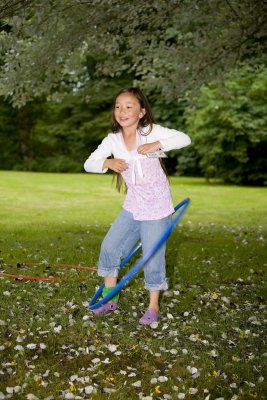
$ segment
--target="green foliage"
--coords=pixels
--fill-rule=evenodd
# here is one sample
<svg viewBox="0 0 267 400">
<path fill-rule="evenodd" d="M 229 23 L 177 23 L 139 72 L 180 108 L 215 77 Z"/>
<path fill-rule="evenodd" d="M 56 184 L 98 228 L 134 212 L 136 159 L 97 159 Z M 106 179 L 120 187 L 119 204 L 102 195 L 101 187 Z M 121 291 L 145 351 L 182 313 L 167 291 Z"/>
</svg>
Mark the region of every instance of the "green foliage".
<svg viewBox="0 0 267 400">
<path fill-rule="evenodd" d="M 97 146 L 109 130 L 109 123 L 113 98 L 116 92 L 129 81 L 125 80 L 117 80 L 107 86 L 102 85 L 102 91 L 93 91 L 89 94 L 79 92 L 66 95 L 59 103 L 54 101 L 48 102 L 44 101 L 30 102 L 18 109 L 14 109 L 2 99 L 0 123 L 0 143 L 3 143 L 3 150 L 0 156 L 1 169 L 10 169 L 55 172 L 78 172 L 83 171 L 83 163 L 88 156 Z"/>
<path fill-rule="evenodd" d="M 266 108 L 267 86 L 267 68 L 263 66 L 256 68 L 244 66 L 238 69 L 227 78 L 221 87 L 211 84 L 203 88 L 194 108 L 187 111 L 187 118 L 188 132 L 193 136 L 193 146 L 196 152 L 195 157 L 195 164 L 207 178 L 219 178 L 225 181 L 240 184 L 264 184 L 267 180 L 267 121 Z M 185 169 L 188 162 L 187 158 L 184 162 Z"/>
<path fill-rule="evenodd" d="M 17 130 L 16 121 L 16 110 L 11 108 L 8 104 L 1 99 L 0 102 L 0 155 L 0 164 L 1 168 L 12 169 L 13 165 L 20 159 L 19 154 L 19 143 L 16 136 L 16 128 Z"/>
<path fill-rule="evenodd" d="M 176 100 L 189 88 L 195 88 L 217 77 L 222 76 L 241 60 L 247 60 L 253 64 L 262 58 L 266 49 L 267 4 L 260 0 L 249 0 L 213 1 L 174 0 L 168 1 L 160 0 L 127 2 L 123 0 L 80 1 L 74 0 L 42 1 L 42 0 L 14 2 L 4 1 L 6 7 L 0 8 L 3 28 L 0 34 L 0 43 L 2 64 L 0 72 L 0 95 L 11 97 L 13 104 L 21 106 L 36 97 L 54 92 L 57 96 L 63 94 L 70 88 L 92 88 L 92 78 L 97 78 L 96 84 L 108 78 L 118 78 L 130 73 L 136 83 L 149 90 L 156 90 L 168 101 Z M 98 61 L 89 66 L 87 60 L 91 58 Z"/>
</svg>

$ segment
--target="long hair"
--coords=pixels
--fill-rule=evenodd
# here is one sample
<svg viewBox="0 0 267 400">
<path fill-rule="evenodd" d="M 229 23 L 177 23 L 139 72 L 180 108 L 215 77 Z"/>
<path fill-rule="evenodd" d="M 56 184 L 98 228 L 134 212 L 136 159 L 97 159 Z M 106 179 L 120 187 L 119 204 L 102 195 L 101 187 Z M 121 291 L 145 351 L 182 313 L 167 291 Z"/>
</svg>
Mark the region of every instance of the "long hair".
<svg viewBox="0 0 267 400">
<path fill-rule="evenodd" d="M 141 108 L 145 109 L 145 113 L 143 117 L 139 120 L 137 128 L 140 134 L 145 136 L 149 135 L 152 130 L 155 120 L 149 103 L 144 93 L 138 88 L 130 87 L 128 88 L 124 88 L 117 93 L 115 97 L 112 110 L 111 123 L 111 129 L 113 133 L 121 132 L 122 128 L 115 118 L 115 113 L 114 115 L 116 101 L 119 95 L 126 93 L 131 93 L 139 102 Z M 116 182 L 116 189 L 120 192 L 121 189 L 124 182 L 120 173 L 115 172 Z M 161 165 L 167 176 L 166 169 L 161 158 L 160 160 Z M 149 129 L 143 132 L 142 128 L 149 127 Z M 126 186 L 125 189 L 126 191 Z"/>
</svg>

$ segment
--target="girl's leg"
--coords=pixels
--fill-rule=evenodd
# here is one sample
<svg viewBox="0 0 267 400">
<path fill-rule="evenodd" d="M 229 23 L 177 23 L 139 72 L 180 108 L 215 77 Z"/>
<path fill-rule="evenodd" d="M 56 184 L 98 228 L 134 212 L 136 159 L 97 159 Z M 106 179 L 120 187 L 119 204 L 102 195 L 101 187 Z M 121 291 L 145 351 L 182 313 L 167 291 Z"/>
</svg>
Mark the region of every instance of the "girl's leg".
<svg viewBox="0 0 267 400">
<path fill-rule="evenodd" d="M 123 209 L 114 222 L 105 237 L 102 243 L 101 248 L 98 265 L 98 275 L 104 277 L 108 287 L 116 285 L 121 260 L 129 254 L 133 247 L 140 238 L 140 232 L 139 221 L 134 220 L 131 213 Z"/>
<path fill-rule="evenodd" d="M 105 277 L 104 282 L 105 280 L 105 286 L 109 288 L 112 287 L 114 287 L 117 283 L 117 278 L 115 277 Z"/>
<path fill-rule="evenodd" d="M 140 238 L 139 226 L 139 222 L 133 220 L 132 214 L 124 210 L 122 210 L 108 232 L 102 243 L 99 259 L 98 270 L 98 275 L 104 277 L 105 285 L 104 291 L 108 293 L 107 289 L 116 286 L 119 267 L 122 259 L 126 257 L 129 254 L 133 247 Z M 110 311 L 114 311 L 117 307 L 117 302 L 114 302 L 112 298 L 109 302 L 94 310 L 94 314 L 98 314 Z"/>
<path fill-rule="evenodd" d="M 157 291 L 149 291 L 149 306 L 148 308 L 156 313 L 160 312 L 159 311 L 159 304 L 160 290 L 155 290 Z"/>
<path fill-rule="evenodd" d="M 149 309 L 156 320 L 159 314 L 159 299 L 161 290 L 167 290 L 168 287 L 166 279 L 166 263 L 165 259 L 166 241 L 154 254 L 145 265 L 144 269 L 145 277 L 145 286 L 149 291 L 150 300 L 149 303 Z M 159 220 L 145 221 L 141 221 L 141 237 L 143 252 L 144 255 L 159 239 L 168 227 L 172 221 L 171 216 Z M 142 318 L 139 323 L 145 323 L 141 322 Z"/>
</svg>

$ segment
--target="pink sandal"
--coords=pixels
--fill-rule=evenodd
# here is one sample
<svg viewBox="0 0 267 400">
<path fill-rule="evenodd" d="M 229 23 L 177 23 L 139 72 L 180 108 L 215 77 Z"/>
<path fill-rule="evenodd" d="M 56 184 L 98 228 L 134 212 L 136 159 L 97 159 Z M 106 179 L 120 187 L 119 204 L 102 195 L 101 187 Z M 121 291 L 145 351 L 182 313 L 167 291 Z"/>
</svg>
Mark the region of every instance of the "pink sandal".
<svg viewBox="0 0 267 400">
<path fill-rule="evenodd" d="M 101 306 L 91 311 L 96 315 L 98 315 L 104 313 L 111 312 L 116 310 L 118 306 L 118 302 L 107 302 Z"/>
<path fill-rule="evenodd" d="M 149 309 L 146 312 L 139 321 L 139 324 L 144 325 L 151 325 L 152 323 L 157 321 L 159 317 L 160 313 L 161 312 L 154 312 L 153 310 Z"/>
</svg>

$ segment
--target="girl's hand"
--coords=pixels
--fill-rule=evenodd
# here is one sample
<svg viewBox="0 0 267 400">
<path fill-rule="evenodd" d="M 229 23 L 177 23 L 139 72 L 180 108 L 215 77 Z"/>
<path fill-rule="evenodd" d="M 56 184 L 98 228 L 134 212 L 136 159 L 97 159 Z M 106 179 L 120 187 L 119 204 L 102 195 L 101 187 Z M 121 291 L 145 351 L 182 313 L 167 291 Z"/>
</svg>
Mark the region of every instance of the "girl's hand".
<svg viewBox="0 0 267 400">
<path fill-rule="evenodd" d="M 137 152 L 140 154 L 145 154 L 156 151 L 156 150 L 160 150 L 162 146 L 160 142 L 158 141 L 155 142 L 141 145 L 137 148 Z"/>
<path fill-rule="evenodd" d="M 103 169 L 107 168 L 113 170 L 114 172 L 121 173 L 125 171 L 128 167 L 128 165 L 125 160 L 121 159 L 107 159 L 104 161 L 103 168 Z"/>
</svg>

